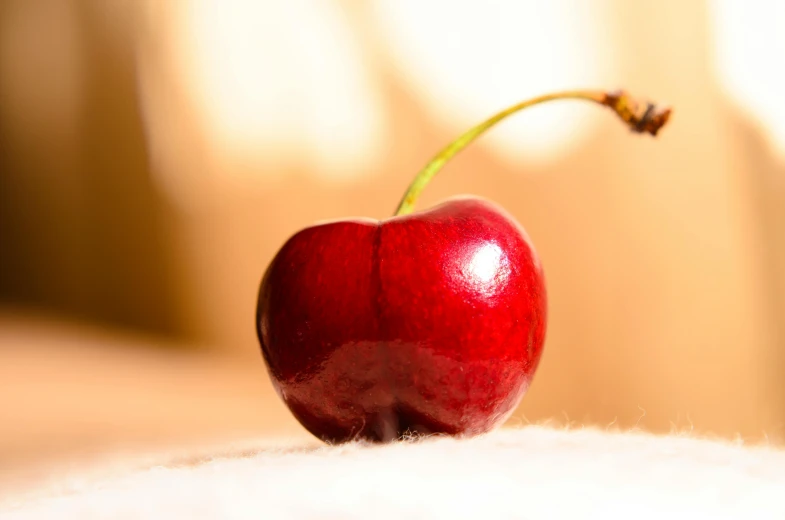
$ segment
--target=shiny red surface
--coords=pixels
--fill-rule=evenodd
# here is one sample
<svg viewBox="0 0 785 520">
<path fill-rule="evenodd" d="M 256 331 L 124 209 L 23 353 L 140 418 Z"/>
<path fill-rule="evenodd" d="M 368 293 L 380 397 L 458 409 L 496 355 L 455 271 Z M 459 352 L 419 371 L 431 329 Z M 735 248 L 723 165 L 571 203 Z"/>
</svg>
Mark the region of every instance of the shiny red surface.
<svg viewBox="0 0 785 520">
<path fill-rule="evenodd" d="M 261 283 L 257 313 L 257 330 L 267 367 L 279 394 L 299 421 L 313 434 L 330 443 L 360 438 L 386 442 L 407 433 L 478 434 L 489 430 L 507 418 L 526 391 L 540 359 L 546 327 L 546 296 L 542 271 L 537 255 L 523 229 L 497 205 L 478 198 L 451 200 L 427 211 L 381 221 L 361 220 L 331 222 L 306 228 L 289 239 L 272 261 Z"/>
</svg>

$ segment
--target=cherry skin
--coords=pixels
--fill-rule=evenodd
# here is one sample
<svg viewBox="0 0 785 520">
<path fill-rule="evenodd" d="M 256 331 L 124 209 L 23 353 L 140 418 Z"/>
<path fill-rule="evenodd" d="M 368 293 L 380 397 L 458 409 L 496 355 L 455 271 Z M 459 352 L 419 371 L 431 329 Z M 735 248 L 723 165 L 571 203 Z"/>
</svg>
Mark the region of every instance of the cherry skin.
<svg viewBox="0 0 785 520">
<path fill-rule="evenodd" d="M 447 161 L 504 118 L 536 104 L 563 99 L 588 101 L 611 109 L 634 132 L 655 135 L 670 118 L 671 109 L 638 102 L 623 91 L 611 92 L 576 90 L 542 95 L 513 105 L 465 132 L 436 155 L 414 178 L 392 218 L 381 221 L 363 219 L 338 221 L 310 226 L 291 237 L 277 253 L 261 280 L 257 305 L 256 328 L 268 372 L 279 395 L 302 425 L 322 440 L 335 443 L 358 439 L 386 442 L 411 434 L 475 435 L 493 429 L 508 417 L 528 389 L 541 357 L 546 327 L 547 302 L 543 271 L 537 253 L 522 227 L 498 205 L 476 198 L 455 199 L 423 212 L 411 213 L 421 191 Z"/>
<path fill-rule="evenodd" d="M 389 441 L 410 433 L 478 434 L 492 429 L 509 416 L 529 386 L 541 356 L 546 326 L 546 291 L 539 257 L 522 227 L 496 204 L 476 198 L 461 198 L 444 203 L 430 210 L 380 221 L 344 220 L 308 227 L 289 239 L 271 262 L 261 284 L 257 312 L 257 331 L 270 375 L 278 393 L 304 427 L 323 440 L 337 443 L 355 439 Z"/>
</svg>

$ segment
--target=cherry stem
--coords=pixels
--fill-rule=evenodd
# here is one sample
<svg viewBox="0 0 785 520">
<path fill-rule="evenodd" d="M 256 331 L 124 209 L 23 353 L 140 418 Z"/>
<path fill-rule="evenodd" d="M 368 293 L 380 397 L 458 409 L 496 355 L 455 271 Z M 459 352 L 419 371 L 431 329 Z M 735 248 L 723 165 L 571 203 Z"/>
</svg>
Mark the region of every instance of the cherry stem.
<svg viewBox="0 0 785 520">
<path fill-rule="evenodd" d="M 421 192 L 436 174 L 452 157 L 465 148 L 486 131 L 507 117 L 529 107 L 550 101 L 566 99 L 574 99 L 594 102 L 612 109 L 631 130 L 637 133 L 648 133 L 655 137 L 661 127 L 665 125 L 671 114 L 671 108 L 661 107 L 651 103 L 641 103 L 624 91 L 608 92 L 592 90 L 571 90 L 542 95 L 519 103 L 500 112 L 464 133 L 435 156 L 415 177 L 398 206 L 395 215 L 399 216 L 411 213 Z"/>
</svg>

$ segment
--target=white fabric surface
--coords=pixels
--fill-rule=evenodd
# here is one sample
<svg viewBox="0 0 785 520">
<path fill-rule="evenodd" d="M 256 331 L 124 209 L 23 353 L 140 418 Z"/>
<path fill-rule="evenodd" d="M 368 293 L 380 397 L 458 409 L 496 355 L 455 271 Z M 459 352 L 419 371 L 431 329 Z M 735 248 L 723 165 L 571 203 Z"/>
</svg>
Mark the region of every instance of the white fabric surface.
<svg viewBox="0 0 785 520">
<path fill-rule="evenodd" d="M 116 519 L 330 519 L 575 519 L 785 519 L 785 452 L 769 447 L 753 447 L 678 436 L 656 436 L 639 433 L 612 433 L 589 429 L 557 430 L 532 426 L 516 430 L 502 430 L 476 439 L 435 438 L 383 446 L 350 445 L 302 450 L 275 451 L 267 450 L 212 458 L 195 464 L 163 466 L 130 472 L 91 484 L 74 484 L 82 480 L 75 476 L 71 491 L 0 506 L 2 520 L 79 519 L 111 518 Z"/>
</svg>

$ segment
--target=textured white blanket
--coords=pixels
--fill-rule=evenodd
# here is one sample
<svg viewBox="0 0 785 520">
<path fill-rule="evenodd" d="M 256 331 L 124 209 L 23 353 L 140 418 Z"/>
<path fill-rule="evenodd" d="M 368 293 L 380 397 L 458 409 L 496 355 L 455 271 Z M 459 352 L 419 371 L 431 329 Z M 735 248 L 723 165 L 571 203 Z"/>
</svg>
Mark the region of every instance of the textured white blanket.
<svg viewBox="0 0 785 520">
<path fill-rule="evenodd" d="M 111 518 L 116 519 L 374 519 L 604 519 L 785 519 L 785 452 L 766 447 L 752 447 L 677 436 L 663 437 L 637 433 L 611 433 L 584 429 L 564 431 L 532 426 L 517 430 L 503 430 L 472 440 L 438 438 L 380 446 L 352 445 L 299 450 L 264 450 L 210 458 L 193 463 L 160 466 L 77 486 L 65 493 L 0 505 L 2 520 L 79 519 Z"/>
</svg>

